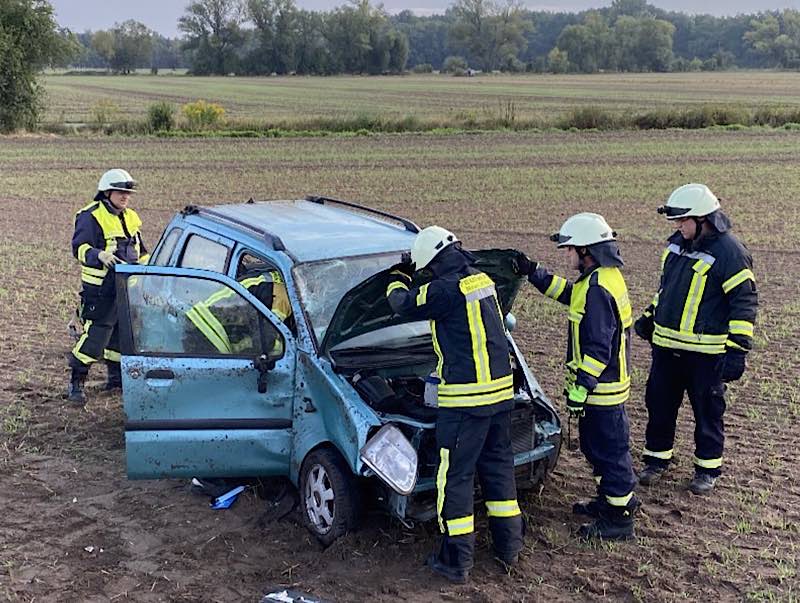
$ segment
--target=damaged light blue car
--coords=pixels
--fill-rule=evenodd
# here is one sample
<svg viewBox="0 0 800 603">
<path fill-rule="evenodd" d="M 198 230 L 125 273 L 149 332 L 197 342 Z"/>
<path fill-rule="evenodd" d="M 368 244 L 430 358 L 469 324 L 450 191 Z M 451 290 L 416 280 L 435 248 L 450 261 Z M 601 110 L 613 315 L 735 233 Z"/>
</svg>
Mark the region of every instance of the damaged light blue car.
<svg viewBox="0 0 800 603">
<path fill-rule="evenodd" d="M 409 220 L 348 202 L 322 197 L 309 197 L 303 200 L 247 203 L 209 207 L 188 206 L 170 221 L 153 253 L 150 266 L 117 266 L 127 466 L 129 478 L 286 476 L 297 486 L 305 524 L 326 545 L 358 525 L 361 504 L 379 505 L 405 523 L 435 518 L 436 485 L 435 408 L 424 390 L 437 363 L 428 322 L 405 322 L 391 312 L 385 297 L 387 270 L 409 250 L 419 228 Z M 561 443 L 560 421 L 510 334 L 508 339 L 514 370 L 513 446 L 518 486 L 524 488 L 541 482 L 556 463 Z M 494 279 L 509 332 L 515 323 L 510 309 L 522 280 L 512 272 L 512 252 L 505 250 L 475 251 L 479 268 Z M 424 271 L 414 276 L 421 283 L 426 277 Z"/>
</svg>

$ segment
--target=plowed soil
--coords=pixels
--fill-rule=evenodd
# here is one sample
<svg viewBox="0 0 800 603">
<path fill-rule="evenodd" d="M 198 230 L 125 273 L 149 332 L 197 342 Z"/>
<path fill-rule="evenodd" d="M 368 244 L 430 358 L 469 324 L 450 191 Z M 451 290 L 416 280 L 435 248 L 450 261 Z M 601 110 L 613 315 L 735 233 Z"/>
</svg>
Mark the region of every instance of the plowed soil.
<svg viewBox="0 0 800 603">
<path fill-rule="evenodd" d="M 800 246 L 800 173 L 786 152 L 796 153 L 800 137 L 790 132 L 745 131 L 587 134 L 503 134 L 228 141 L 173 141 L 110 139 L 0 138 L 0 509 L 0 598 L 15 601 L 257 601 L 267 591 L 287 587 L 333 601 L 710 601 L 797 601 L 800 596 L 800 485 L 796 457 L 800 444 L 799 415 Z M 659 255 L 670 229 L 653 210 L 676 185 L 704 180 L 718 192 L 755 259 L 761 304 L 756 343 L 745 378 L 729 388 L 724 475 L 712 497 L 695 497 L 685 489 L 692 472 L 692 417 L 687 403 L 680 413 L 676 465 L 664 482 L 638 493 L 643 502 L 635 541 L 622 544 L 587 544 L 577 539 L 570 503 L 593 492 L 590 470 L 577 452 L 564 450 L 554 473 L 541 490 L 520 497 L 529 530 L 520 564 L 506 574 L 492 563 L 484 515 L 479 514 L 476 562 L 469 585 L 454 587 L 431 576 L 422 563 L 436 541 L 436 522 L 408 528 L 375 512 L 366 513 L 363 527 L 324 550 L 302 526 L 296 510 L 283 517 L 272 503 L 248 490 L 230 510 L 214 511 L 181 480 L 127 481 L 125 474 L 123 414 L 119 395 L 102 393 L 103 367 L 91 370 L 86 408 L 76 408 L 62 398 L 68 377 L 64 356 L 71 345 L 65 326 L 77 300 L 78 270 L 69 248 L 74 213 L 89 201 L 101 171 L 119 164 L 143 184 L 133 203 L 144 220 L 144 236 L 152 247 L 172 214 L 186 204 L 296 197 L 315 192 L 349 198 L 408 216 L 421 224 L 437 223 L 457 231 L 470 247 L 517 247 L 567 275 L 546 236 L 579 209 L 602 212 L 619 233 L 635 312 L 643 309 L 656 288 Z M 530 288 L 517 300 L 517 340 L 548 395 L 559 402 L 566 315 Z M 638 340 L 634 348 L 634 390 L 629 406 L 634 457 L 641 453 L 646 413 L 642 397 L 650 350 Z"/>
</svg>

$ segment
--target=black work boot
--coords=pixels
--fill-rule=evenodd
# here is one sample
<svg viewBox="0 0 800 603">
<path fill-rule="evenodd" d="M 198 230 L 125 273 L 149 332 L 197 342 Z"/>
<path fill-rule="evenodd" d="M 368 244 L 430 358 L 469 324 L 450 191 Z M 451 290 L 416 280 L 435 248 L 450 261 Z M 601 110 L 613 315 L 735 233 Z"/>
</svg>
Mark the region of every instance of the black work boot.
<svg viewBox="0 0 800 603">
<path fill-rule="evenodd" d="M 655 484 L 662 478 L 668 467 L 650 464 L 646 464 L 644 468 L 638 473 L 638 482 L 643 485 L 648 486 Z"/>
<path fill-rule="evenodd" d="M 122 385 L 121 366 L 119 362 L 110 361 L 106 360 L 107 374 L 107 380 L 103 388 L 106 391 L 111 391 L 117 389 L 121 389 Z"/>
<path fill-rule="evenodd" d="M 572 509 L 572 514 L 581 515 L 594 518 L 599 518 L 601 509 L 603 504 L 597 496 L 589 500 L 579 501 L 573 504 Z"/>
<path fill-rule="evenodd" d="M 447 565 L 440 561 L 436 553 L 431 553 L 426 561 L 426 565 L 436 574 L 455 584 L 464 584 L 468 581 L 469 574 L 468 570 L 461 569 Z"/>
<path fill-rule="evenodd" d="M 703 495 L 707 494 L 714 489 L 717 478 L 707 473 L 695 473 L 694 477 L 691 481 L 688 487 L 691 492 L 696 495 Z"/>
<path fill-rule="evenodd" d="M 614 540 L 628 540 L 634 538 L 634 522 L 633 517 L 638 504 L 638 500 L 634 505 L 630 504 L 626 507 L 613 507 L 609 505 L 604 505 L 598 517 L 594 522 L 582 525 L 579 529 L 579 534 L 582 538 L 589 539 Z"/>
<path fill-rule="evenodd" d="M 79 369 L 73 368 L 71 372 L 71 377 L 67 392 L 67 398 L 69 401 L 82 406 L 86 404 L 86 398 L 83 389 L 87 372 Z"/>
</svg>

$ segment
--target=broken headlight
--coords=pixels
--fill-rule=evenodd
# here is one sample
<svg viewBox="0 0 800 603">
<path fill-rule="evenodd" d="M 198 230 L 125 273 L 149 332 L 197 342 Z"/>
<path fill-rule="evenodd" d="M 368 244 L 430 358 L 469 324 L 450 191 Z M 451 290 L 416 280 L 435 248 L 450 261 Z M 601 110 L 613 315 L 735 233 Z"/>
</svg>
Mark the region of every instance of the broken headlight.
<svg viewBox="0 0 800 603">
<path fill-rule="evenodd" d="M 364 463 L 378 475 L 384 482 L 401 495 L 408 495 L 413 491 L 417 477 L 417 454 L 409 441 L 397 427 L 386 424 L 364 445 L 360 452 L 360 456 Z"/>
</svg>

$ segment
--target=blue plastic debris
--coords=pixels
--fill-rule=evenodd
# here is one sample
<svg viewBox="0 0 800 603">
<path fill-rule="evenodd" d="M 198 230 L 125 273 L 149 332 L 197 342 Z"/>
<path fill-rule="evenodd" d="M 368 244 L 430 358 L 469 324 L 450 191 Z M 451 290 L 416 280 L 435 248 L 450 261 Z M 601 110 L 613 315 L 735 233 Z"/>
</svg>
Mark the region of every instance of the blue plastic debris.
<svg viewBox="0 0 800 603">
<path fill-rule="evenodd" d="M 236 500 L 239 494 L 245 490 L 245 486 L 239 486 L 214 499 L 210 504 L 210 508 L 217 510 L 230 508 Z"/>
</svg>

